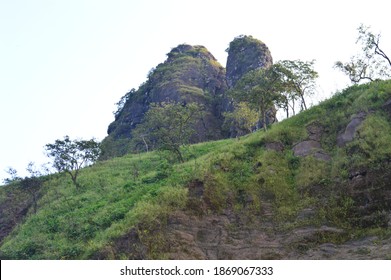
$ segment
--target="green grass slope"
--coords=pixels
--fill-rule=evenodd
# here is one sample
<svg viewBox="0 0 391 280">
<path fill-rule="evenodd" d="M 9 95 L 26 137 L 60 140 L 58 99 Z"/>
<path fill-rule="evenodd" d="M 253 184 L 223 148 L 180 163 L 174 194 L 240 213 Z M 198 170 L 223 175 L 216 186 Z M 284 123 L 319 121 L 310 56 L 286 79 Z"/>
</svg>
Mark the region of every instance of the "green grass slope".
<svg viewBox="0 0 391 280">
<path fill-rule="evenodd" d="M 311 258 L 306 252 L 322 244 L 342 245 L 349 241 L 371 236 L 386 240 L 391 236 L 389 217 L 391 212 L 390 164 L 391 160 L 391 118 L 383 106 L 391 97 L 391 81 L 381 81 L 349 88 L 317 106 L 272 126 L 267 132 L 259 131 L 241 138 L 202 143 L 189 147 L 185 152 L 187 160 L 184 164 L 170 163 L 169 156 L 154 152 L 126 156 L 96 163 L 80 172 L 81 190 L 76 190 L 65 173 L 50 176 L 41 189 L 36 213 L 27 206 L 24 216 L 1 243 L 0 259 L 71 259 L 200 258 L 200 254 L 192 254 L 192 248 L 177 247 L 171 239 L 172 217 L 180 213 L 190 218 L 196 217 L 197 221 L 206 220 L 210 217 L 228 217 L 227 232 L 235 232 L 235 228 L 243 227 L 261 230 L 262 225 L 271 224 L 267 232 L 270 237 L 283 236 L 278 252 L 271 254 L 275 258 L 297 258 L 301 255 Z M 328 155 L 331 160 L 322 160 L 313 156 L 297 157 L 291 149 L 298 143 L 309 139 L 309 129 L 311 125 L 320 129 L 319 140 L 324 154 Z M 337 144 L 338 135 L 347 127 L 352 116 L 363 112 L 367 115 L 358 128 L 353 140 L 340 148 Z M 12 205 L 12 199 L 17 200 L 16 192 L 20 189 L 16 184 L 0 188 L 0 205 Z M 313 228 L 333 230 L 320 230 L 299 240 L 290 240 L 287 236 Z M 202 238 L 195 238 L 189 246 L 200 246 L 198 250 L 203 251 Z M 270 255 L 243 255 L 242 258 L 270 258 Z M 10 221 L 14 217 L 13 211 L 2 211 Z M 378 258 L 391 258 L 390 254 L 372 256 Z M 222 254 L 217 258 L 231 258 L 232 256 Z"/>
</svg>

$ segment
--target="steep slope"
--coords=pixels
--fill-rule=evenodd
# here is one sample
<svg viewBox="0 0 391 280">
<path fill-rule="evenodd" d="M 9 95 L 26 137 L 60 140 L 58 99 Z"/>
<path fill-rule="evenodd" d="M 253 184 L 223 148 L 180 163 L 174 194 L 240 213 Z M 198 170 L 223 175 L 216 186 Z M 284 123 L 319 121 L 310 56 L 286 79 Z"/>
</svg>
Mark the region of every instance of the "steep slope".
<svg viewBox="0 0 391 280">
<path fill-rule="evenodd" d="M 259 131 L 241 138 L 196 144 L 184 151 L 187 162 L 174 165 L 155 152 L 127 156 L 100 162 L 82 171 L 80 176 L 81 191 L 76 190 L 66 174 L 57 174 L 44 183 L 36 214 L 27 209 L 25 219 L 0 244 L 1 259 L 251 259 L 391 259 L 391 237 L 391 81 L 381 81 L 349 88 L 317 106 L 273 126 L 267 132 Z M 1 203 L 12 196 L 5 194 L 3 187 L 0 191 Z"/>
</svg>

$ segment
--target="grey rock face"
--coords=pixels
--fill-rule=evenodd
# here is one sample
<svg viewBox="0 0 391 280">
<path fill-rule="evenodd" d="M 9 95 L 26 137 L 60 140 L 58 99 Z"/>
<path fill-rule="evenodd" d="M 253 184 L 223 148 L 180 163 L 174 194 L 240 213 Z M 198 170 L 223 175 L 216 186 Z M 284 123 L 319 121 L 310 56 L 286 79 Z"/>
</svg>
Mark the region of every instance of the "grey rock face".
<svg viewBox="0 0 391 280">
<path fill-rule="evenodd" d="M 357 129 L 365 119 L 366 115 L 366 113 L 362 112 L 360 114 L 354 115 L 349 123 L 346 127 L 344 131 L 338 135 L 337 140 L 337 144 L 340 148 L 344 146 L 349 142 L 353 141 Z"/>
<path fill-rule="evenodd" d="M 219 139 L 231 136 L 223 128 L 223 113 L 233 109 L 231 101 L 227 96 L 228 82 L 232 85 L 246 73 L 251 70 L 271 66 L 272 58 L 266 45 L 250 36 L 243 36 L 235 39 L 230 45 L 227 66 L 228 74 L 209 51 L 204 46 L 193 46 L 185 44 L 180 45 L 170 51 L 165 62 L 160 64 L 151 71 L 146 82 L 140 86 L 138 90 L 131 94 L 124 105 L 108 128 L 108 136 L 103 142 L 104 151 L 102 155 L 102 159 L 125 154 L 130 152 L 130 143 L 132 136 L 132 130 L 143 121 L 145 113 L 149 110 L 151 103 L 158 103 L 170 100 L 183 103 L 196 102 L 206 108 L 202 118 L 197 125 L 197 135 L 192 139 L 193 143 Z M 273 106 L 267 113 L 268 123 L 276 122 L 276 110 Z M 261 122 L 257 125 L 258 129 L 263 126 Z"/>
<path fill-rule="evenodd" d="M 269 67 L 274 63 L 270 52 L 267 46 L 261 41 L 250 36 L 239 36 L 230 43 L 228 50 L 228 55 L 226 69 L 226 79 L 228 88 L 233 88 L 236 84 L 244 75 L 253 70 Z M 277 111 L 274 105 L 267 112 L 267 125 L 277 122 L 276 115 Z M 260 119 L 256 127 L 258 129 L 262 128 L 264 125 Z M 233 138 L 235 135 L 231 135 Z"/>
<path fill-rule="evenodd" d="M 307 141 L 303 141 L 297 144 L 293 147 L 293 151 L 295 156 L 299 156 L 303 157 L 312 154 L 312 153 L 321 149 L 321 146 L 319 142 L 312 140 L 305 140 Z"/>
<path fill-rule="evenodd" d="M 267 68 L 273 64 L 272 56 L 267 46 L 262 42 L 256 39 L 251 36 L 241 36 L 234 39 L 230 44 L 228 51 L 228 56 L 227 60 L 226 73 L 227 81 L 229 88 L 234 87 L 237 82 L 241 78 L 248 72 L 252 70 L 263 68 Z"/>
<path fill-rule="evenodd" d="M 225 70 L 205 47 L 201 46 L 179 45 L 170 52 L 166 61 L 160 64 L 153 70 L 149 74 L 148 79 L 138 90 L 131 94 L 121 110 L 116 117 L 115 121 L 111 123 L 108 129 L 109 138 L 105 142 L 106 150 L 112 150 L 106 153 L 112 156 L 117 156 L 129 152 L 128 144 L 132 137 L 132 131 L 137 125 L 143 121 L 145 113 L 149 110 L 151 103 L 157 103 L 169 101 L 180 102 L 184 104 L 192 102 L 196 102 L 204 107 L 204 113 L 202 118 L 197 125 L 197 134 L 193 141 L 193 143 L 210 140 L 216 140 L 224 137 L 222 128 L 223 120 L 222 113 L 228 109 L 229 103 L 225 95 L 227 88 L 225 77 Z M 123 151 L 119 151 L 123 147 Z"/>
<path fill-rule="evenodd" d="M 320 143 L 323 132 L 323 128 L 317 123 L 313 123 L 307 126 L 307 131 L 309 135 L 308 139 L 298 143 L 292 147 L 295 156 L 301 157 L 312 156 L 320 160 L 326 161 L 330 161 L 331 157 L 323 150 Z"/>
<path fill-rule="evenodd" d="M 284 145 L 280 142 L 270 142 L 265 144 L 265 148 L 268 150 L 272 150 L 278 152 L 283 152 L 284 150 Z"/>
</svg>

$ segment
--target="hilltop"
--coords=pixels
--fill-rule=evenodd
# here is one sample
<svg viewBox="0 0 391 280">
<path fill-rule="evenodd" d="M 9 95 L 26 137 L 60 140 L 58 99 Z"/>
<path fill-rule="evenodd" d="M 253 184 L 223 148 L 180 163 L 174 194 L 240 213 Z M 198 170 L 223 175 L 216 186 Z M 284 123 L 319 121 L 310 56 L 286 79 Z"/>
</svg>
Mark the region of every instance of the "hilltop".
<svg viewBox="0 0 391 280">
<path fill-rule="evenodd" d="M 391 167 L 391 80 L 353 86 L 338 93 L 328 100 L 280 123 L 273 124 L 268 131 L 258 131 L 239 138 L 205 142 L 192 145 L 184 151 L 185 163 L 170 163 L 163 154 L 155 152 L 131 154 L 102 161 L 82 170 L 80 174 L 80 190 L 76 189 L 66 174 L 49 175 L 40 188 L 35 210 L 28 192 L 15 183 L 0 188 L 1 259 L 391 259 Z M 183 46 L 188 52 L 195 48 Z M 212 60 L 208 53 L 205 58 Z"/>
</svg>

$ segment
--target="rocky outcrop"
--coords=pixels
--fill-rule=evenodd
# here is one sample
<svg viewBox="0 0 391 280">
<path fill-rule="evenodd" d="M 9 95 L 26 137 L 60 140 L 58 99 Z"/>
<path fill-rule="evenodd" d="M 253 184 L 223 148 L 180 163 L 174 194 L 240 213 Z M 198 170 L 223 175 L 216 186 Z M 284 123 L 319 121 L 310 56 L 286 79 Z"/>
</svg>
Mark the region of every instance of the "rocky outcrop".
<svg viewBox="0 0 391 280">
<path fill-rule="evenodd" d="M 303 157 L 306 156 L 310 155 L 317 151 L 321 149 L 321 146 L 319 142 L 317 141 L 311 140 L 308 140 L 300 142 L 293 147 L 293 151 L 295 156 Z"/>
<path fill-rule="evenodd" d="M 281 231 L 276 224 L 276 213 L 271 202 L 266 197 L 262 198 L 260 214 L 251 218 L 226 208 L 222 213 L 214 212 L 205 198 L 203 182 L 197 180 L 188 185 L 189 190 L 188 195 L 192 205 L 191 210 L 174 212 L 169 218 L 166 227 L 162 230 L 165 238 L 164 255 L 170 259 L 383 259 L 390 248 L 390 239 L 382 240 L 375 236 L 370 236 L 360 239 L 351 239 L 349 232 L 338 227 L 327 225 L 306 225 L 318 215 L 316 208 L 305 208 L 299 211 L 296 216 L 296 226 L 289 230 Z M 382 172 L 380 179 L 380 173 L 358 174 L 350 178 L 349 186 L 347 192 L 354 200 L 349 222 L 354 226 L 385 227 L 390 226 L 390 219 L 391 198 L 390 185 L 384 182 L 390 179 L 391 172 Z M 365 186 L 376 184 L 377 187 L 369 189 Z"/>
<path fill-rule="evenodd" d="M 257 228 L 262 225 L 257 222 L 257 226 L 251 227 L 237 224 L 230 215 L 210 215 L 202 217 L 190 216 L 183 213 L 177 213 L 169 219 L 169 229 L 164 236 L 168 237 L 167 241 L 170 243 L 168 255 L 170 259 L 266 259 L 281 258 L 280 252 L 283 246 L 279 244 L 273 235 L 267 233 L 265 229 Z"/>
<path fill-rule="evenodd" d="M 232 41 L 229 46 L 228 50 L 228 54 L 226 70 L 227 83 L 230 88 L 235 86 L 238 81 L 247 73 L 252 70 L 263 68 L 267 68 L 273 64 L 272 56 L 267 46 L 261 41 L 256 39 L 251 36 L 239 36 Z"/>
<path fill-rule="evenodd" d="M 237 37 L 231 42 L 227 51 L 228 53 L 226 71 L 226 80 L 229 88 L 233 88 L 236 84 L 244 75 L 253 70 L 270 67 L 273 63 L 273 60 L 270 52 L 267 46 L 261 41 L 250 36 L 246 36 L 242 35 L 242 36 Z M 266 113 L 266 124 L 268 125 L 277 122 L 276 115 L 277 111 L 274 105 Z M 264 125 L 260 119 L 256 126 L 256 129 L 261 129 Z M 237 135 L 229 135 L 233 137 Z"/>
<path fill-rule="evenodd" d="M 391 165 L 388 161 L 381 164 L 382 168 L 378 170 L 356 169 L 350 171 L 347 190 L 347 194 L 353 199 L 354 203 L 351 212 L 351 221 L 354 226 L 367 227 L 389 227 L 391 223 L 391 183 L 391 174 L 390 169 Z"/>
<path fill-rule="evenodd" d="M 361 112 L 357 114 L 352 116 L 350 121 L 346 127 L 345 130 L 340 133 L 337 138 L 337 146 L 342 147 L 353 140 L 355 136 L 356 132 L 358 128 L 362 123 L 365 119 L 367 114 L 365 112 Z"/>
<path fill-rule="evenodd" d="M 205 110 L 202 118 L 197 125 L 196 134 L 192 139 L 193 143 L 219 139 L 227 137 L 233 137 L 231 130 L 226 131 L 223 127 L 224 118 L 223 113 L 233 109 L 232 102 L 227 96 L 228 83 L 232 87 L 243 75 L 252 70 L 270 66 L 272 62 L 272 57 L 266 45 L 260 41 L 249 36 L 240 36 L 230 43 L 227 64 L 227 71 L 221 66 L 210 52 L 204 46 L 194 46 L 183 44 L 171 50 L 167 55 L 167 59 L 150 72 L 148 79 L 138 90 L 132 91 L 127 94 L 123 106 L 115 115 L 115 120 L 108 126 L 108 136 L 102 143 L 103 151 L 101 159 L 123 155 L 135 148 L 131 146 L 132 130 L 143 121 L 145 113 L 149 110 L 151 103 L 158 103 L 170 100 L 183 103 L 196 102 L 202 105 Z M 273 106 L 267 113 L 267 124 L 276 122 L 276 110 Z M 263 122 L 258 122 L 257 128 L 263 127 Z"/>
<path fill-rule="evenodd" d="M 292 149 L 295 156 L 301 157 L 312 156 L 320 160 L 326 161 L 330 161 L 331 157 L 324 151 L 320 143 L 323 132 L 323 128 L 317 123 L 313 123 L 307 126 L 308 135 L 308 139 L 300 142 L 294 145 Z"/>
<path fill-rule="evenodd" d="M 265 144 L 265 149 L 268 150 L 272 150 L 278 152 L 283 152 L 284 150 L 284 146 L 281 142 L 277 141 L 279 142 L 269 142 Z"/>
<path fill-rule="evenodd" d="M 173 49 L 168 53 L 166 61 L 158 65 L 155 69 L 151 71 L 146 82 L 136 91 L 129 95 L 121 111 L 117 114 L 114 122 L 109 125 L 108 132 L 109 136 L 103 143 L 105 153 L 102 157 L 117 156 L 130 151 L 120 148 L 127 146 L 132 136 L 132 131 L 138 124 L 142 122 L 145 114 L 149 109 L 151 103 L 157 103 L 170 100 L 183 103 L 196 102 L 202 105 L 205 109 L 203 116 L 197 126 L 197 135 L 193 138 L 193 142 L 221 139 L 223 136 L 222 126 L 223 120 L 222 112 L 226 111 L 228 107 L 228 100 L 225 96 L 227 87 L 225 79 L 225 70 L 205 47 L 201 46 L 194 46 L 183 44 Z"/>
</svg>

